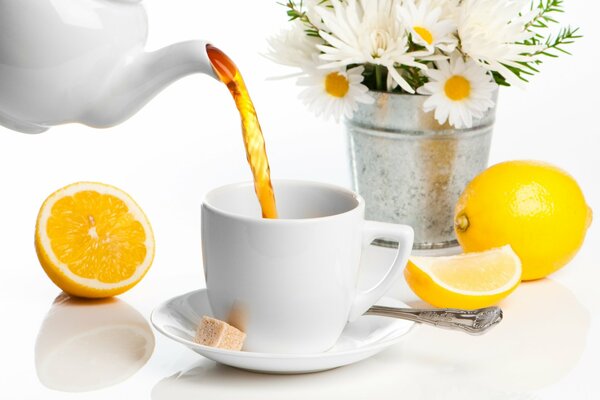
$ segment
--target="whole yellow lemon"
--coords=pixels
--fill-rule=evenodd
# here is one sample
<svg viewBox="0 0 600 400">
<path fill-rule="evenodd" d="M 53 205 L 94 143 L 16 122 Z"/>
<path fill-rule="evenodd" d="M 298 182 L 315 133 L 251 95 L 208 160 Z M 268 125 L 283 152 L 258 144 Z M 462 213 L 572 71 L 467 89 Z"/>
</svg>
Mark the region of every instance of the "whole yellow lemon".
<svg viewBox="0 0 600 400">
<path fill-rule="evenodd" d="M 460 244 L 466 252 L 479 252 L 506 245 L 510 245 L 522 261 L 523 280 L 533 280 L 547 276 L 567 264 L 576 254 L 583 243 L 587 230 L 591 223 L 592 213 L 577 182 L 569 174 L 554 166 L 546 163 L 533 161 L 509 161 L 492 166 L 471 181 L 459 199 L 455 211 L 455 230 Z"/>
</svg>

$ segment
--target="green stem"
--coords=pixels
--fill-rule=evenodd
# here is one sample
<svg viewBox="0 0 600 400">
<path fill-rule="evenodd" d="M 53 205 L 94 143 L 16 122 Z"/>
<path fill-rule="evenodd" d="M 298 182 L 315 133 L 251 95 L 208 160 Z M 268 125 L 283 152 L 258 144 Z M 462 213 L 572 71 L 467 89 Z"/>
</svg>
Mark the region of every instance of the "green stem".
<svg viewBox="0 0 600 400">
<path fill-rule="evenodd" d="M 385 91 L 386 88 L 384 84 L 383 77 L 384 73 L 383 69 L 384 67 L 380 65 L 375 65 L 375 72 L 376 86 L 376 90 L 381 91 Z"/>
</svg>

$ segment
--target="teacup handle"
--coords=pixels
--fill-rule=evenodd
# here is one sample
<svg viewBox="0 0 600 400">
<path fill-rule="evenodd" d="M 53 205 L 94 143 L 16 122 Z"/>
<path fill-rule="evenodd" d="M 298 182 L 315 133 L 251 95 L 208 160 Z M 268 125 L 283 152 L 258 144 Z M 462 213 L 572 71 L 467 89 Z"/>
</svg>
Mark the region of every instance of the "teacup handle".
<svg viewBox="0 0 600 400">
<path fill-rule="evenodd" d="M 363 232 L 363 247 L 370 245 L 374 239 L 382 238 L 394 240 L 398 242 L 398 247 L 396 256 L 391 266 L 383 277 L 375 286 L 368 290 L 358 293 L 355 299 L 349 315 L 349 321 L 353 321 L 362 315 L 382 297 L 400 277 L 411 253 L 414 237 L 414 230 L 409 226 L 370 221 L 365 221 Z"/>
</svg>

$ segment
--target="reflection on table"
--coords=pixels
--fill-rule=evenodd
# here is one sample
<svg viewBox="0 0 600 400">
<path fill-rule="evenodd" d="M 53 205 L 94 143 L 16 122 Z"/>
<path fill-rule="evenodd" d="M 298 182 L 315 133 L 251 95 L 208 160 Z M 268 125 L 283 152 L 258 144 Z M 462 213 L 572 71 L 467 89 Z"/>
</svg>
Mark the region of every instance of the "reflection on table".
<svg viewBox="0 0 600 400">
<path fill-rule="evenodd" d="M 423 326 L 419 326 L 406 336 L 403 342 L 373 358 L 357 364 L 322 373 L 303 375 L 263 375 L 222 366 L 202 358 L 196 363 L 181 371 L 160 381 L 152 390 L 152 400 L 189 400 L 201 398 L 220 399 L 242 398 L 247 399 L 322 399 L 343 398 L 347 400 L 368 398 L 375 393 L 396 393 L 399 397 L 421 399 L 459 399 L 472 398 L 528 400 L 537 398 L 531 391 L 553 384 L 566 375 L 577 363 L 584 349 L 590 322 L 588 313 L 569 290 L 557 282 L 546 279 L 521 285 L 513 295 L 502 304 L 505 316 L 503 322 L 488 334 L 479 337 Z"/>
<path fill-rule="evenodd" d="M 40 328 L 35 347 L 35 364 L 38 377 L 41 383 L 51 389 L 68 392 L 81 392 L 95 390 L 120 383 L 136 373 L 148 360 L 153 353 L 155 341 L 151 328 L 139 312 L 120 299 L 94 300 L 86 300 L 76 299 L 62 294 L 57 297 Z"/>
</svg>

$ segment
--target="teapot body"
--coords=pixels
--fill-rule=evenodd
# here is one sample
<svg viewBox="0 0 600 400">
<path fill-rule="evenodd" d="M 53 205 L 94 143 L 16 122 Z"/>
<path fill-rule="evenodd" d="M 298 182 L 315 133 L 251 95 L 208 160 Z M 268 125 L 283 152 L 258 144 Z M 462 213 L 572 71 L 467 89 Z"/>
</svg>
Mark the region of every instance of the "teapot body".
<svg viewBox="0 0 600 400">
<path fill-rule="evenodd" d="M 139 109 L 153 96 L 173 80 L 193 72 L 213 72 L 208 65 L 191 66 L 194 62 L 186 52 L 197 51 L 190 45 L 178 47 L 158 54 L 144 52 L 148 29 L 147 14 L 139 0 L 0 0 L 0 124 L 17 131 L 37 133 L 59 124 L 77 122 L 99 127 L 106 127 L 121 122 Z M 206 63 L 201 54 L 198 63 Z M 162 75 L 155 79 L 147 74 Z M 178 69 L 177 64 L 186 64 Z"/>
<path fill-rule="evenodd" d="M 147 36 L 147 19 L 145 9 L 135 2 L 103 0 L 0 0 L 0 119 L 9 119 L 6 124 L 22 124 L 43 130 L 48 126 L 78 121 L 97 100 L 94 95 L 102 93 L 102 88 L 114 73 L 127 62 L 128 56 L 143 49 Z"/>
</svg>

